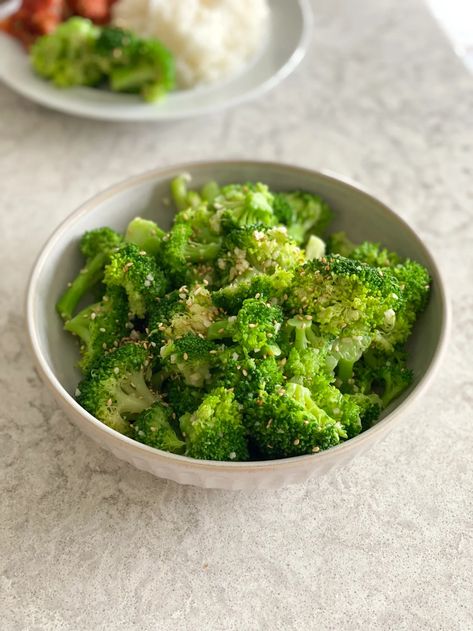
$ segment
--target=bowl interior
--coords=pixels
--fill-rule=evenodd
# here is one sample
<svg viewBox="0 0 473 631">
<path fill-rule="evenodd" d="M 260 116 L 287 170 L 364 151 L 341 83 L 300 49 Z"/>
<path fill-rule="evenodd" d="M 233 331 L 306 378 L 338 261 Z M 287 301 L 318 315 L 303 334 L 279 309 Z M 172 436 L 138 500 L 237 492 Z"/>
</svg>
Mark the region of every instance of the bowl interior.
<svg viewBox="0 0 473 631">
<path fill-rule="evenodd" d="M 78 350 L 75 340 L 63 331 L 61 320 L 55 311 L 54 305 L 66 285 L 78 272 L 81 266 L 81 260 L 78 250 L 78 242 L 84 231 L 107 225 L 122 232 L 130 220 L 138 215 L 155 220 L 165 229 L 170 227 L 173 211 L 169 203 L 169 181 L 184 169 L 192 175 L 192 185 L 199 186 L 210 179 L 223 183 L 260 180 L 276 190 L 303 189 L 319 194 L 333 207 L 335 218 L 330 229 L 345 230 L 353 241 L 371 240 L 380 242 L 405 257 L 410 257 L 425 265 L 433 276 L 433 287 L 429 305 L 417 324 L 410 343 L 410 364 L 416 376 L 411 387 L 384 412 L 384 417 L 412 392 L 429 367 L 440 343 L 444 322 L 445 304 L 437 269 L 424 245 L 410 228 L 390 210 L 371 196 L 349 184 L 327 175 L 293 167 L 264 163 L 221 162 L 182 166 L 151 172 L 123 183 L 99 195 L 87 203 L 62 224 L 45 247 L 34 271 L 30 288 L 30 329 L 43 359 L 66 391 L 73 394 L 81 375 L 74 366 L 78 358 Z"/>
</svg>

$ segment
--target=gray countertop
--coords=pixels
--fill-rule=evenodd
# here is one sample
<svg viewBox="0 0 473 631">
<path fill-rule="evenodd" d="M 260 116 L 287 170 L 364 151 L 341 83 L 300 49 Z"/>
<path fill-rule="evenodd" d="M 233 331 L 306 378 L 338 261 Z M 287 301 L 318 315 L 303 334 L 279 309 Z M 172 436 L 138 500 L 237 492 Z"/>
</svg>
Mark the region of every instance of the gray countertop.
<svg viewBox="0 0 473 631">
<path fill-rule="evenodd" d="M 455 57 L 441 31 L 420 0 L 315 0 L 316 29 L 309 54 L 295 74 L 265 99 L 213 117 L 165 125 L 107 124 L 71 118 L 45 110 L 0 87 L 1 260 L 0 297 L 0 628 L 9 631 L 28 629 L 149 631 L 334 629 L 473 630 L 473 425 L 472 421 L 473 257 L 473 79 Z M 225 157 L 268 158 L 331 170 L 354 177 L 389 203 L 417 229 L 437 256 L 453 296 L 454 328 L 446 361 L 430 390 L 385 441 L 345 468 L 309 483 L 275 492 L 238 493 L 202 490 L 156 479 L 120 462 L 79 433 L 58 409 L 35 372 L 25 338 L 23 298 L 31 263 L 53 228 L 87 197 L 124 177 L 155 166 L 192 159 Z"/>
</svg>

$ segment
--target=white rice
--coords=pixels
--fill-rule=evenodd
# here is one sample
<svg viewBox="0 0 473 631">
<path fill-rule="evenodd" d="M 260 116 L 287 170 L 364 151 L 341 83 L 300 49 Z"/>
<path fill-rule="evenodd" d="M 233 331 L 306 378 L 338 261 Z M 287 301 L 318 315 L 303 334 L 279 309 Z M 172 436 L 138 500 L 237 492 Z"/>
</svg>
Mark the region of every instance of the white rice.
<svg viewBox="0 0 473 631">
<path fill-rule="evenodd" d="M 234 74 L 252 57 L 263 44 L 266 35 L 269 12 L 268 0 L 119 0 L 113 7 L 113 23 L 148 37 L 154 37 L 162 41 L 175 56 L 178 83 L 180 87 L 191 87 L 201 83 L 211 83 Z"/>
</svg>

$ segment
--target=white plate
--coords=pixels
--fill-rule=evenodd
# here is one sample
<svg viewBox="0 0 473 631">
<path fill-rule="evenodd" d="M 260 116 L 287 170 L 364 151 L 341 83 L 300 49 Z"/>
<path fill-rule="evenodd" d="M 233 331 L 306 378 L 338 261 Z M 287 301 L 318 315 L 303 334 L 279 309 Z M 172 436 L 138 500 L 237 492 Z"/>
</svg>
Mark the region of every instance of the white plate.
<svg viewBox="0 0 473 631">
<path fill-rule="evenodd" d="M 266 44 L 257 57 L 238 74 L 225 82 L 170 94 L 165 101 L 155 104 L 145 104 L 137 97 L 130 95 L 120 95 L 101 90 L 86 88 L 58 89 L 48 82 L 36 77 L 31 69 L 28 57 L 19 43 L 8 36 L 0 34 L 0 79 L 13 90 L 25 97 L 40 104 L 62 112 L 85 117 L 113 121 L 157 121 L 185 118 L 218 111 L 262 95 L 275 86 L 292 72 L 304 56 L 307 49 L 312 23 L 311 11 L 307 0 L 270 0 L 271 14 L 269 35 Z"/>
</svg>

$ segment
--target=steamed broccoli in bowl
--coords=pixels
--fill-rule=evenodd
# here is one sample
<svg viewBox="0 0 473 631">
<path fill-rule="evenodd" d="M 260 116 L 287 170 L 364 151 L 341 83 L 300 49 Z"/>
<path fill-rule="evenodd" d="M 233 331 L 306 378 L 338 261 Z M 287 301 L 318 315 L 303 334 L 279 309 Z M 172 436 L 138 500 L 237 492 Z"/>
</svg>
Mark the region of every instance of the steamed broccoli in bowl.
<svg viewBox="0 0 473 631">
<path fill-rule="evenodd" d="M 272 191 L 264 183 L 207 184 L 199 190 L 191 190 L 186 175 L 171 181 L 171 195 L 176 211 L 173 226 L 166 232 L 153 220 L 135 217 L 122 235 L 106 227 L 87 232 L 79 242 L 85 266 L 60 297 L 56 307 L 67 331 L 78 338 L 80 355 L 78 366 L 84 375 L 75 392 L 78 402 L 105 425 L 151 447 L 197 459 L 231 461 L 271 459 L 314 454 L 344 442 L 375 425 L 382 412 L 411 385 L 414 375 L 407 362 L 406 346 L 416 321 L 429 300 L 430 274 L 421 264 L 403 258 L 374 242 L 354 243 L 343 233 L 326 233 L 333 212 L 322 198 L 306 191 Z"/>
</svg>

